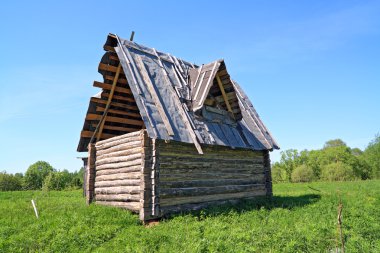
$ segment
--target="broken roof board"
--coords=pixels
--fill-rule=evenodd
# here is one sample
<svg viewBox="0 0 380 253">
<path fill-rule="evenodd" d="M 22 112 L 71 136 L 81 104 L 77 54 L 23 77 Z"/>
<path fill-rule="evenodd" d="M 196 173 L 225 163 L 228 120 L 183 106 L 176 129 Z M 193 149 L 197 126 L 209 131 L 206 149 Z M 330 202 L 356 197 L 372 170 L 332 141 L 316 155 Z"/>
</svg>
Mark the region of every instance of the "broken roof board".
<svg viewBox="0 0 380 253">
<path fill-rule="evenodd" d="M 199 89 L 198 94 L 195 88 L 200 84 L 189 82 L 195 76 L 194 71 L 201 73 L 201 68 L 192 64 L 165 53 L 159 52 L 154 49 L 145 47 L 131 41 L 120 39 L 116 36 L 117 41 L 115 49 L 136 102 L 148 133 L 149 137 L 154 138 L 192 143 L 198 142 L 204 144 L 220 145 L 258 150 L 270 150 L 279 148 L 276 142 L 264 125 L 247 97 L 237 83 L 231 80 L 243 118 L 232 124 L 218 121 L 216 122 L 197 115 L 187 107 L 187 102 L 192 98 L 197 98 L 195 104 L 197 109 L 202 107 L 204 99 L 209 91 L 218 68 L 224 61 L 220 60 L 207 64 L 213 67 L 209 75 L 198 76 L 199 81 L 206 82 L 206 86 Z M 144 65 L 148 77 L 160 101 L 153 99 L 152 90 L 149 89 L 140 63 Z M 170 124 L 174 134 L 169 136 L 166 124 Z M 157 103 L 161 104 L 165 115 L 158 110 Z M 106 45 L 111 42 L 109 36 Z M 83 150 L 85 143 L 81 140 Z M 166 117 L 169 122 L 164 122 Z"/>
</svg>

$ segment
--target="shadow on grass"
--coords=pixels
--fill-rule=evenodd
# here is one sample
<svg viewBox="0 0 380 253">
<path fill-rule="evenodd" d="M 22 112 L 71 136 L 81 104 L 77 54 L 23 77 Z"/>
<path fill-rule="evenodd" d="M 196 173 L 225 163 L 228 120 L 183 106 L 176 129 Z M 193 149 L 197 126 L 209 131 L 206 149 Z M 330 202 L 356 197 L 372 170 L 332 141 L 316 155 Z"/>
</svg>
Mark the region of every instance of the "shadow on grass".
<svg viewBox="0 0 380 253">
<path fill-rule="evenodd" d="M 268 197 L 258 197 L 254 199 L 250 200 L 242 200 L 230 201 L 220 204 L 210 204 L 210 206 L 197 210 L 185 211 L 181 211 L 166 217 L 167 218 L 178 216 L 185 214 L 190 214 L 197 217 L 206 216 L 210 217 L 215 216 L 226 214 L 233 212 L 241 213 L 254 210 L 262 210 L 260 209 L 271 210 L 277 208 L 281 208 L 290 210 L 312 204 L 318 202 L 320 199 L 320 195 L 316 194 L 304 194 L 306 195 L 294 196 L 274 196 L 270 198 Z M 182 210 L 186 210 L 185 206 Z"/>
</svg>

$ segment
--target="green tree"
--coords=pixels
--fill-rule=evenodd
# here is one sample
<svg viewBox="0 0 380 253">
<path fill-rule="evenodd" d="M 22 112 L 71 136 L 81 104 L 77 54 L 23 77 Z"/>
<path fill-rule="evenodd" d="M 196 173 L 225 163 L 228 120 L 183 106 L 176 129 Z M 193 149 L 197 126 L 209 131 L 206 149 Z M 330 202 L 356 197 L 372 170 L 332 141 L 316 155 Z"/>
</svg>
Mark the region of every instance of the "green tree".
<svg viewBox="0 0 380 253">
<path fill-rule="evenodd" d="M 76 188 L 81 188 L 83 186 L 84 174 L 84 168 L 82 167 L 79 171 L 75 171 L 72 175 L 72 179 L 70 185 L 71 187 Z"/>
<path fill-rule="evenodd" d="M 325 143 L 324 148 L 334 147 L 347 146 L 345 142 L 340 139 L 332 139 L 334 140 L 330 140 Z"/>
<path fill-rule="evenodd" d="M 331 181 L 346 181 L 355 179 L 354 171 L 350 165 L 341 162 L 337 162 L 335 163 L 331 163 L 323 167 L 322 170 L 321 178 L 322 180 Z"/>
<path fill-rule="evenodd" d="M 371 177 L 374 178 L 380 178 L 380 136 L 378 133 L 375 137 L 375 139 L 371 141 L 363 153 L 363 156 L 365 160 L 371 169 Z"/>
<path fill-rule="evenodd" d="M 313 179 L 314 181 L 314 174 L 312 169 L 306 165 L 304 164 L 298 166 L 293 170 L 292 175 L 292 182 L 311 182 Z"/>
<path fill-rule="evenodd" d="M 353 148 L 352 150 L 351 148 L 351 152 L 353 155 L 358 157 L 363 154 L 363 151 L 361 149 L 357 148 Z"/>
<path fill-rule="evenodd" d="M 291 175 L 296 166 L 300 165 L 299 164 L 299 154 L 297 150 L 295 149 L 290 149 L 282 152 L 281 153 L 281 159 L 280 161 L 282 169 L 285 171 L 287 181 L 291 181 Z"/>
<path fill-rule="evenodd" d="M 4 171 L 5 172 L 0 172 L 0 191 L 13 191 L 22 190 L 22 178 L 21 178 L 18 176 L 11 174 L 9 174 Z"/>
<path fill-rule="evenodd" d="M 54 172 L 55 170 L 50 164 L 44 161 L 39 161 L 35 163 L 31 165 L 30 165 L 26 172 L 24 177 L 25 187 L 27 189 L 41 189 L 44 181 L 47 176 L 48 176 L 50 172 Z"/>
<path fill-rule="evenodd" d="M 276 183 L 278 183 L 283 182 L 287 180 L 285 170 L 284 170 L 279 162 L 276 162 L 276 163 L 272 165 L 271 173 L 272 175 L 272 181 Z"/>
</svg>

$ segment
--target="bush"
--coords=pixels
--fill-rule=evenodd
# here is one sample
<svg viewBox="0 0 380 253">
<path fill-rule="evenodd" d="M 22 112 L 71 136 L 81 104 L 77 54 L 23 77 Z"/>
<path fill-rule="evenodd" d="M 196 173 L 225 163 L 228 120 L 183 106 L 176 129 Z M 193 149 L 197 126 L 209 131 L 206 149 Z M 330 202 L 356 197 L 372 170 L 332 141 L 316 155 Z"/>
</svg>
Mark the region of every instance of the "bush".
<svg viewBox="0 0 380 253">
<path fill-rule="evenodd" d="M 44 191 L 53 190 L 62 190 L 67 188 L 71 186 L 72 178 L 70 173 L 66 170 L 62 171 L 54 171 L 49 173 L 44 180 L 44 182 L 42 188 Z"/>
<path fill-rule="evenodd" d="M 0 172 L 0 191 L 13 191 L 22 190 L 22 177 L 10 174 L 8 174 L 4 171 L 5 172 Z"/>
<path fill-rule="evenodd" d="M 313 169 L 305 165 L 300 165 L 294 169 L 291 175 L 291 178 L 292 182 L 309 182 L 313 180 L 314 178 L 314 174 Z"/>
<path fill-rule="evenodd" d="M 48 163 L 43 161 L 39 161 L 29 166 L 29 167 L 25 174 L 25 179 L 24 177 L 26 189 L 30 189 L 33 190 L 37 189 L 41 189 L 44 181 L 45 179 L 49 174 L 49 173 L 54 172 L 54 168 Z"/>
<path fill-rule="evenodd" d="M 336 163 L 332 163 L 325 166 L 322 169 L 321 179 L 323 180 L 334 181 L 346 181 L 355 179 L 353 168 L 349 165 L 344 163 L 338 162 Z"/>
</svg>

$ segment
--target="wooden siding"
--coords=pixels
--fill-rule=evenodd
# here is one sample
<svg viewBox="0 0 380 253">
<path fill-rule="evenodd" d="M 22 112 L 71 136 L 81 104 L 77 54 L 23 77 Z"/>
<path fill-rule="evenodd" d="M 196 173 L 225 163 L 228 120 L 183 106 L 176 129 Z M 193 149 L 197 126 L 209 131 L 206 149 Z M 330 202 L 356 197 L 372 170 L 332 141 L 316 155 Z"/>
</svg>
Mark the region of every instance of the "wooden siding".
<svg viewBox="0 0 380 253">
<path fill-rule="evenodd" d="M 115 206 L 125 208 L 139 213 L 140 207 L 140 186 L 142 177 L 141 170 L 143 163 L 143 131 L 137 131 L 97 142 L 95 146 L 96 150 L 95 175 L 94 194 L 94 198 L 97 204 Z"/>
<path fill-rule="evenodd" d="M 179 142 L 171 142 L 157 141 L 156 146 L 156 152 L 159 153 L 159 186 L 160 214 L 164 216 L 173 212 L 199 209 L 211 204 L 223 203 L 229 201 L 260 196 L 271 195 L 271 188 L 270 171 L 268 171 L 268 163 L 269 155 L 267 151 L 254 151 L 246 149 L 232 149 L 228 147 L 216 146 L 202 146 L 204 154 L 200 156 L 193 145 Z"/>
</svg>

